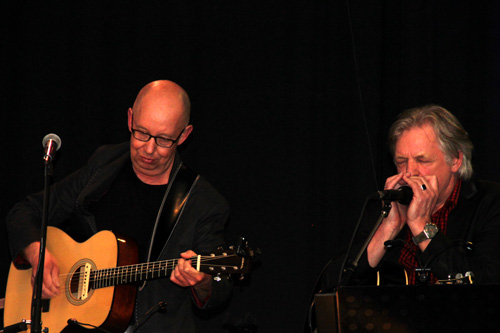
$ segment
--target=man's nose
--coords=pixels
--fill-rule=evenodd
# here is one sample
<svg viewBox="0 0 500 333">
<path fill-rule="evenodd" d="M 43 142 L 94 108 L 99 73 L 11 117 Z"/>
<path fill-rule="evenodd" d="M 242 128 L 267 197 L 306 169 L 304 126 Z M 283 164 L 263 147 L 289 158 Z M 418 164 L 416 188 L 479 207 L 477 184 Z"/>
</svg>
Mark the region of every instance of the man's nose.
<svg viewBox="0 0 500 333">
<path fill-rule="evenodd" d="M 154 138 L 150 138 L 150 140 L 146 142 L 144 146 L 144 150 L 149 154 L 151 154 L 155 151 L 156 147 L 155 139 Z"/>
<path fill-rule="evenodd" d="M 411 174 L 411 176 L 418 176 L 419 174 L 418 168 L 418 164 L 414 161 L 409 160 L 407 164 L 406 172 Z"/>
</svg>

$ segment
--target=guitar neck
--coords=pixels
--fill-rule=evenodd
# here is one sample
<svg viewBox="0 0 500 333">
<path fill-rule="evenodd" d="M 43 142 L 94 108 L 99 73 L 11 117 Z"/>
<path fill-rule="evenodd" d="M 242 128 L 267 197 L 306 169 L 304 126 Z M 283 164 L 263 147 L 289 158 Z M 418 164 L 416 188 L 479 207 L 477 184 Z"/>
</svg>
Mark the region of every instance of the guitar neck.
<svg viewBox="0 0 500 333">
<path fill-rule="evenodd" d="M 177 265 L 178 259 L 171 259 L 169 260 L 159 261 L 111 268 L 96 270 L 90 273 L 91 288 L 96 289 L 125 284 L 136 283 L 148 280 L 168 277 Z"/>
<path fill-rule="evenodd" d="M 171 259 L 160 261 L 95 270 L 92 270 L 91 265 L 87 263 L 81 266 L 76 273 L 75 279 L 72 279 L 72 284 L 81 284 L 92 289 L 96 289 L 126 284 L 137 283 L 148 280 L 169 277 L 172 272 L 175 268 L 179 259 Z M 243 274 L 249 271 L 250 261 L 234 253 L 234 251 L 224 251 L 219 254 L 212 253 L 211 255 L 207 256 L 200 255 L 190 258 L 191 264 L 196 270 L 212 275 L 217 274 Z M 83 289 L 88 290 L 88 288 Z"/>
</svg>

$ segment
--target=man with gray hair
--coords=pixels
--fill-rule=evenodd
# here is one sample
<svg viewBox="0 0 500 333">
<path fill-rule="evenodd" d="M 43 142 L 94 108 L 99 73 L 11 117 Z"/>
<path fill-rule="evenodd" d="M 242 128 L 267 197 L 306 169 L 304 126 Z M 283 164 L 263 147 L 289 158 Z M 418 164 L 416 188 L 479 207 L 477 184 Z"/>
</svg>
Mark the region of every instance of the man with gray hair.
<svg viewBox="0 0 500 333">
<path fill-rule="evenodd" d="M 413 197 L 408 206 L 395 201 L 389 214 L 382 222 L 375 233 L 359 265 L 355 279 L 358 283 L 373 270 L 378 270 L 387 263 L 392 263 L 403 267 L 408 275 L 408 283 L 413 284 L 424 281 L 432 283 L 469 272 L 473 273 L 475 283 L 491 283 L 500 281 L 500 185 L 472 178 L 471 152 L 473 147 L 467 133 L 457 119 L 448 110 L 436 105 L 429 105 L 404 111 L 390 128 L 389 143 L 398 174 L 387 178 L 384 189 L 389 190 L 407 186 L 412 189 Z M 417 268 L 430 268 L 430 273 L 416 274 Z M 389 251 L 387 244 L 400 244 Z"/>
</svg>

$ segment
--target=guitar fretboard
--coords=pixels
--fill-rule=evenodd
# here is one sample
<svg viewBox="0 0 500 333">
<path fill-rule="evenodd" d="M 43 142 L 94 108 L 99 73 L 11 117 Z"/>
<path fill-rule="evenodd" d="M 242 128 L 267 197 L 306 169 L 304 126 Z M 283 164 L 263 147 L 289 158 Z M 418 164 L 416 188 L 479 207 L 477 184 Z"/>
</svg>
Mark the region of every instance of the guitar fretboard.
<svg viewBox="0 0 500 333">
<path fill-rule="evenodd" d="M 160 261 L 112 268 L 102 269 L 91 272 L 90 281 L 91 288 L 96 289 L 113 286 L 134 283 L 159 278 L 164 278 L 169 276 L 175 267 L 179 259 L 172 259 L 170 260 Z"/>
</svg>

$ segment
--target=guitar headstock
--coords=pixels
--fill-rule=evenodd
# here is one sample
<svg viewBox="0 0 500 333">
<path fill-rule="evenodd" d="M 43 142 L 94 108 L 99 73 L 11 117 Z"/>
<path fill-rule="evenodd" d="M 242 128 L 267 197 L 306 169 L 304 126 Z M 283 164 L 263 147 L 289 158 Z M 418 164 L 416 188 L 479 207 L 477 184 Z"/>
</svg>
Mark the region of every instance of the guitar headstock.
<svg viewBox="0 0 500 333">
<path fill-rule="evenodd" d="M 257 249 L 256 251 L 248 247 L 248 243 L 244 238 L 240 238 L 240 244 L 237 246 L 231 246 L 227 249 L 220 247 L 208 255 L 203 255 L 200 259 L 199 270 L 208 274 L 214 275 L 217 274 L 240 274 L 243 278 L 243 274 L 250 273 L 253 258 L 261 252 Z"/>
</svg>

